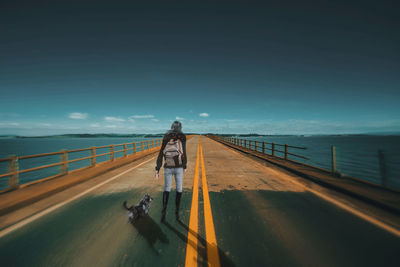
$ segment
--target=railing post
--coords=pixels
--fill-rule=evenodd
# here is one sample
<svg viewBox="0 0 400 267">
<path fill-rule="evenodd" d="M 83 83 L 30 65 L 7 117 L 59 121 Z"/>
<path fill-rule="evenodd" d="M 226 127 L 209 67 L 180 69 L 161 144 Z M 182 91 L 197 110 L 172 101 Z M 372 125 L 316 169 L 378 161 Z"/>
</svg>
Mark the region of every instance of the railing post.
<svg viewBox="0 0 400 267">
<path fill-rule="evenodd" d="M 262 153 L 265 154 L 265 142 L 262 142 Z"/>
<path fill-rule="evenodd" d="M 249 147 L 250 151 L 252 148 L 251 149 L 252 142 L 253 141 L 249 140 Z"/>
<path fill-rule="evenodd" d="M 332 145 L 331 147 L 331 151 L 332 167 L 332 173 L 335 174 L 337 173 L 336 157 L 336 147 Z"/>
<path fill-rule="evenodd" d="M 136 153 L 136 142 L 133 142 L 133 154 Z"/>
<path fill-rule="evenodd" d="M 96 147 L 93 146 L 91 149 L 91 165 L 93 168 L 96 164 Z"/>
<path fill-rule="evenodd" d="M 156 147 L 154 146 L 154 142 L 155 140 L 153 138 L 152 143 L 152 148 Z"/>
<path fill-rule="evenodd" d="M 110 161 L 113 161 L 114 159 L 114 147 L 113 143 L 110 147 Z"/>
<path fill-rule="evenodd" d="M 275 143 L 272 143 L 272 156 L 275 157 Z"/>
<path fill-rule="evenodd" d="M 62 165 L 62 169 L 61 174 L 65 175 L 66 174 L 68 173 L 68 155 L 67 150 L 62 150 L 62 160 L 63 164 Z"/>
<path fill-rule="evenodd" d="M 242 148 L 243 144 L 243 139 L 240 139 L 240 145 Z"/>
<path fill-rule="evenodd" d="M 383 150 L 378 150 L 379 164 L 380 165 L 381 181 L 382 186 L 386 187 L 387 185 L 387 177 L 386 168 L 384 152 Z"/>
<path fill-rule="evenodd" d="M 19 186 L 19 174 L 18 157 L 15 155 L 11 155 L 10 158 L 9 172 L 13 173 L 12 174 L 10 178 L 10 188 L 13 189 L 17 189 Z"/>
<path fill-rule="evenodd" d="M 247 148 L 247 140 L 245 138 L 244 143 L 244 147 Z"/>
<path fill-rule="evenodd" d="M 127 145 L 128 144 L 124 143 L 124 157 L 128 156 L 127 155 Z"/>
<path fill-rule="evenodd" d="M 147 140 L 147 150 L 149 150 L 149 140 Z"/>
<path fill-rule="evenodd" d="M 257 151 L 257 141 L 255 141 L 255 151 Z"/>
<path fill-rule="evenodd" d="M 145 151 L 144 150 L 144 141 L 141 141 L 141 152 Z"/>
<path fill-rule="evenodd" d="M 288 158 L 288 146 L 289 145 L 285 144 L 285 160 L 289 159 Z"/>
</svg>

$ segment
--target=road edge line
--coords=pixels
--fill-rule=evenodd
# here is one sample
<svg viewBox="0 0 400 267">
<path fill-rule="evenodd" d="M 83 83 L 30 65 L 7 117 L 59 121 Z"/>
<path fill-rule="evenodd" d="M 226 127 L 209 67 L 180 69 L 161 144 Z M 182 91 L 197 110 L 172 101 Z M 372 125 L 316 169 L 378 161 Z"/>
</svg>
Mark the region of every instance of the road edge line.
<svg viewBox="0 0 400 267">
<path fill-rule="evenodd" d="M 80 193 L 69 199 L 50 207 L 43 210 L 29 217 L 22 220 L 17 223 L 10 226 L 1 230 L 0 233 L 0 238 L 1 238 L 10 233 L 26 225 L 55 210 L 70 203 L 71 202 L 100 187 L 107 183 L 112 181 L 116 179 L 134 169 L 156 158 L 157 157 L 153 157 L 125 171 L 114 176 L 109 179 L 98 184 L 91 188 L 84 191 L 84 192 Z"/>
</svg>

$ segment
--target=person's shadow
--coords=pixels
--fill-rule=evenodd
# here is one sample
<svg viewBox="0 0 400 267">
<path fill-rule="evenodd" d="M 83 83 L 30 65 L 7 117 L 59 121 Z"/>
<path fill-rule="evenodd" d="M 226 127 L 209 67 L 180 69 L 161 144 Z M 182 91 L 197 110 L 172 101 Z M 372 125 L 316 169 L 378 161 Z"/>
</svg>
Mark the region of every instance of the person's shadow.
<svg viewBox="0 0 400 267">
<path fill-rule="evenodd" d="M 188 231 L 197 237 L 198 241 L 201 243 L 202 247 L 197 247 L 193 242 L 189 242 L 189 246 L 190 245 L 195 248 L 202 257 L 204 260 L 200 263 L 204 266 L 208 266 L 208 262 L 205 260 L 207 257 L 206 252 L 207 246 L 211 245 L 203 238 L 194 231 L 192 230 L 185 224 L 180 220 L 178 220 L 179 225 L 183 227 L 186 231 L 186 235 L 180 232 L 170 224 L 167 222 L 162 223 L 178 236 L 184 243 L 188 243 L 187 233 Z M 218 246 L 218 253 L 220 258 L 220 262 L 221 266 L 235 266 L 234 264 Z"/>
<path fill-rule="evenodd" d="M 138 220 L 133 224 L 131 224 L 135 227 L 139 234 L 145 238 L 148 244 L 157 255 L 161 253 L 157 250 L 154 246 L 158 239 L 159 240 L 164 243 L 169 243 L 169 240 L 158 224 L 149 216 L 144 216 Z"/>
</svg>

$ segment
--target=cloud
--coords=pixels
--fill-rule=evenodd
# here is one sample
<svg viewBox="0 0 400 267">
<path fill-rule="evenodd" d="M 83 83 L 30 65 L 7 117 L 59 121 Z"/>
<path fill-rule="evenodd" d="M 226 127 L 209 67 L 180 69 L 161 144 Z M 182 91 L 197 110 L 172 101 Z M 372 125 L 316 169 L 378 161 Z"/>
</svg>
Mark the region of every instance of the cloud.
<svg viewBox="0 0 400 267">
<path fill-rule="evenodd" d="M 160 122 L 159 121 L 158 119 L 152 119 L 152 121 L 156 122 Z"/>
<path fill-rule="evenodd" d="M 0 122 L 0 127 L 3 128 L 3 127 L 6 128 L 15 127 L 20 126 L 20 123 L 14 122 Z"/>
<path fill-rule="evenodd" d="M 120 117 L 117 117 L 107 116 L 103 118 L 105 119 L 103 120 L 110 122 L 123 122 L 126 120 Z"/>
<path fill-rule="evenodd" d="M 100 127 L 100 124 L 98 123 L 92 123 L 94 124 L 90 124 L 90 127 L 96 128 Z"/>
<path fill-rule="evenodd" d="M 53 125 L 49 123 L 39 123 L 38 126 L 46 127 L 50 127 Z"/>
<path fill-rule="evenodd" d="M 149 119 L 154 118 L 154 115 L 132 115 L 134 116 L 130 116 L 129 119 Z"/>
<path fill-rule="evenodd" d="M 69 118 L 74 119 L 85 119 L 89 116 L 88 115 L 87 113 L 74 112 L 69 114 Z"/>
<path fill-rule="evenodd" d="M 176 120 L 184 120 L 184 118 L 177 116 L 176 115 Z"/>
<path fill-rule="evenodd" d="M 105 128 L 113 128 L 113 129 L 117 128 L 117 125 L 106 125 Z"/>
<path fill-rule="evenodd" d="M 209 114 L 207 113 L 200 113 L 199 116 L 202 117 L 209 117 Z"/>
</svg>

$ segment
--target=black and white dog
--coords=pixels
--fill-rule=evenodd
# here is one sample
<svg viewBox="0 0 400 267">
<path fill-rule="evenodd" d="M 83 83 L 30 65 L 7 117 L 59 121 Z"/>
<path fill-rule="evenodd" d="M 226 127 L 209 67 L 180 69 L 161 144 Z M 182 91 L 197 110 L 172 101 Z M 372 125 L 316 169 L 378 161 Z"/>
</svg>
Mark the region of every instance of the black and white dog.
<svg viewBox="0 0 400 267">
<path fill-rule="evenodd" d="M 150 204 L 153 199 L 150 195 L 146 193 L 141 200 L 138 205 L 128 207 L 127 205 L 127 201 L 124 201 L 123 205 L 125 209 L 129 210 L 128 211 L 127 215 L 129 220 L 131 223 L 135 223 L 136 220 L 143 216 L 148 215 L 150 207 Z"/>
</svg>

